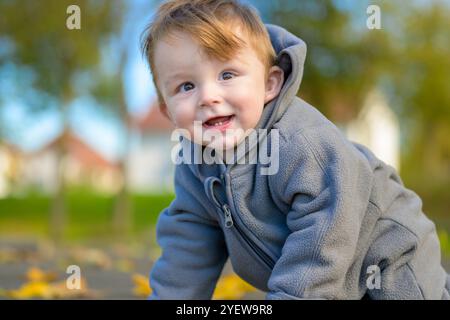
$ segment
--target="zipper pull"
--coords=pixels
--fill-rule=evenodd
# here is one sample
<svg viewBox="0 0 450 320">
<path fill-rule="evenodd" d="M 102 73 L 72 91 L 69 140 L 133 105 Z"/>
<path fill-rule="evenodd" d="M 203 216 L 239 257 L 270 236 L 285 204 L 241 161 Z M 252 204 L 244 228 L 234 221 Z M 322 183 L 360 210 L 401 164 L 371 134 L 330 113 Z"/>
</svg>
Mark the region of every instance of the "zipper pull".
<svg viewBox="0 0 450 320">
<path fill-rule="evenodd" d="M 225 225 L 227 228 L 231 228 L 233 225 L 233 221 L 230 209 L 228 205 L 226 204 L 224 204 L 223 207 L 222 206 L 225 216 Z"/>
</svg>

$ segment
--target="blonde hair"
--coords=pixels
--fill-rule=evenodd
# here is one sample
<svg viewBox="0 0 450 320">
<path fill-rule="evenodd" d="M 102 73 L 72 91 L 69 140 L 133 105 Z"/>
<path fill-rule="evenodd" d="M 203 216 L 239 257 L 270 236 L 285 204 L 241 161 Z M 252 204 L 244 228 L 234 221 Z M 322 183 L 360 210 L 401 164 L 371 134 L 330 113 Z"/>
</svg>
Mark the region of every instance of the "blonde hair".
<svg viewBox="0 0 450 320">
<path fill-rule="evenodd" d="M 241 4 L 234 0 L 170 0 L 160 5 L 153 20 L 144 31 L 142 39 L 142 51 L 149 63 L 160 104 L 160 106 L 165 105 L 157 85 L 157 76 L 155 69 L 154 53 L 157 42 L 177 32 L 185 32 L 197 41 L 209 57 L 224 61 L 231 59 L 237 52 L 245 46 L 245 42 L 234 34 L 234 26 L 239 26 L 248 37 L 251 46 L 255 51 L 258 57 L 265 66 L 267 75 L 268 71 L 275 63 L 276 55 L 270 40 L 267 30 L 256 11 L 252 7 Z"/>
</svg>

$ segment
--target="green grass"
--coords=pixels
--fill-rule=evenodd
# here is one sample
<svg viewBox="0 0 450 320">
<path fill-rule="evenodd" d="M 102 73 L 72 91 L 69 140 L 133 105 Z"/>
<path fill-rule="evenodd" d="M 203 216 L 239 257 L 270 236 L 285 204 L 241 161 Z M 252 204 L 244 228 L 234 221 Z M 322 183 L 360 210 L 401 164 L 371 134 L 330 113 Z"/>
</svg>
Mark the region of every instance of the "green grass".
<svg viewBox="0 0 450 320">
<path fill-rule="evenodd" d="M 112 235 L 112 219 L 115 200 L 113 196 L 104 196 L 83 190 L 69 192 L 66 197 L 67 220 L 65 234 L 69 238 L 98 237 L 107 237 Z M 35 194 L 30 194 L 25 197 L 19 197 L 0 199 L 0 232 L 1 236 L 16 235 L 26 235 L 49 236 L 50 211 L 52 203 L 52 197 Z M 159 213 L 170 204 L 174 196 L 172 194 L 156 195 L 133 194 L 129 197 L 132 210 L 132 233 L 137 234 L 148 231 L 156 223 Z"/>
<path fill-rule="evenodd" d="M 72 240 L 109 238 L 113 236 L 112 219 L 115 198 L 111 196 L 103 196 L 84 189 L 70 191 L 66 196 L 67 220 L 64 238 Z M 35 236 L 48 237 L 50 233 L 49 226 L 52 198 L 32 193 L 24 197 L 0 199 L 0 233 L 1 237 L 22 236 Z M 132 211 L 132 226 L 131 235 L 138 236 L 142 234 L 147 235 L 155 225 L 160 212 L 169 205 L 174 198 L 173 194 L 154 195 L 150 194 L 131 194 L 130 199 Z M 450 258 L 450 242 L 448 234 L 450 234 L 450 219 L 444 215 L 430 217 L 436 224 L 439 234 L 444 255 Z"/>
</svg>

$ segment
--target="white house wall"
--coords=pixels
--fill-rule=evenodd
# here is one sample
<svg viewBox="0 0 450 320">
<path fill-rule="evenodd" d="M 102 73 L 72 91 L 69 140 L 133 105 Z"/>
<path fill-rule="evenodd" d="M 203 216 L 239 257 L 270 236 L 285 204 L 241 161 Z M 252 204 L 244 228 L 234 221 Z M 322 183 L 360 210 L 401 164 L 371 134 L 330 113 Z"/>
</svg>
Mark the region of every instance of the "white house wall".
<svg viewBox="0 0 450 320">
<path fill-rule="evenodd" d="M 386 163 L 392 166 L 398 170 L 400 169 L 400 127 L 397 117 L 388 105 L 385 98 L 381 93 L 374 91 L 368 97 L 365 104 L 358 117 L 347 126 L 346 134 L 349 139 L 369 147 L 376 156 Z"/>
<path fill-rule="evenodd" d="M 171 160 L 171 150 L 175 143 L 171 142 L 169 134 L 153 134 L 142 137 L 135 137 L 132 141 L 132 145 L 128 163 L 128 183 L 129 187 L 132 191 L 145 193 L 152 192 L 161 193 L 173 191 L 173 181 L 174 165 Z"/>
<path fill-rule="evenodd" d="M 21 185 L 25 187 L 32 186 L 36 188 L 40 191 L 47 193 L 51 193 L 56 190 L 57 182 L 57 161 L 56 152 L 48 150 L 42 153 L 29 158 L 25 160 Z"/>
<path fill-rule="evenodd" d="M 9 185 L 7 176 L 7 172 L 9 167 L 9 159 L 8 152 L 5 148 L 1 147 L 0 148 L 0 198 L 6 197 L 8 194 L 10 190 L 9 189 Z"/>
</svg>

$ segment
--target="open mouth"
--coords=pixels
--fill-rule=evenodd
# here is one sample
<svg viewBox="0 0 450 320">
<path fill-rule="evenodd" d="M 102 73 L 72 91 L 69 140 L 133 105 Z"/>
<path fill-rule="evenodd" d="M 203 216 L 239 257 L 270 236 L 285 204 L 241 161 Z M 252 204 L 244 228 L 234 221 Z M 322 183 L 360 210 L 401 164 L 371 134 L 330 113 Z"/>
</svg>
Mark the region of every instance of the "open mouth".
<svg viewBox="0 0 450 320">
<path fill-rule="evenodd" d="M 234 115 L 228 115 L 230 116 L 225 116 L 215 117 L 208 120 L 203 123 L 203 127 L 208 128 L 222 129 L 226 129 L 231 123 L 234 117 Z"/>
</svg>

